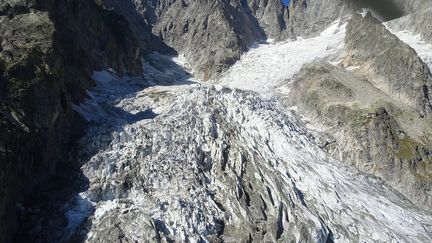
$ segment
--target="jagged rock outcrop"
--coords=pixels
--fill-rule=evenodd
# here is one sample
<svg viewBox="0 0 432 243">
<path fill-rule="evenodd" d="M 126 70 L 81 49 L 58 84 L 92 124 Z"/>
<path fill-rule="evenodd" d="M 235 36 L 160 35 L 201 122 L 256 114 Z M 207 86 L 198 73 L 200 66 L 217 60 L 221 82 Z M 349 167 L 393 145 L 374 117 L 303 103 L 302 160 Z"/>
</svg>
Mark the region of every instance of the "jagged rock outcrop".
<svg viewBox="0 0 432 243">
<path fill-rule="evenodd" d="M 402 16 L 402 7 L 388 0 L 377 7 L 372 1 L 346 1 L 342 0 L 320 1 L 293 0 L 289 7 L 285 6 L 278 0 L 270 1 L 265 0 L 241 1 L 237 0 L 209 1 L 185 1 L 167 0 L 163 1 L 149 0 L 134 0 L 136 8 L 146 22 L 153 26 L 152 31 L 167 43 L 179 52 L 184 53 L 199 77 L 205 80 L 217 77 L 222 72 L 229 68 L 251 44 L 270 38 L 279 41 L 289 39 L 294 39 L 301 36 L 308 37 L 316 35 L 332 22 L 354 11 L 358 11 L 363 7 L 369 7 L 375 10 L 376 15 L 381 16 L 386 20 Z M 380 8 L 380 6 L 387 6 L 387 8 Z"/>
<path fill-rule="evenodd" d="M 114 12 L 117 14 L 122 16 L 129 24 L 128 28 L 132 31 L 137 38 L 139 42 L 139 46 L 143 54 L 150 53 L 156 50 L 161 53 L 175 55 L 176 51 L 170 48 L 158 37 L 152 34 L 151 25 L 148 21 L 147 18 L 143 18 L 143 16 L 137 7 L 132 0 L 97 0 L 96 2 L 103 8 Z"/>
<path fill-rule="evenodd" d="M 276 40 L 280 40 L 286 38 L 291 34 L 290 30 L 287 25 L 289 19 L 290 11 L 288 6 L 284 6 L 280 1 L 273 1 L 251 0 L 253 1 L 248 1 L 248 3 L 252 12 L 257 19 L 260 25 L 266 33 L 268 38 L 272 38 Z"/>
<path fill-rule="evenodd" d="M 309 36 L 318 34 L 323 28 L 348 12 L 350 4 L 340 0 L 331 1 L 325 4 L 321 1 L 294 1 L 290 8 L 283 6 L 280 1 L 241 1 L 237 0 L 231 1 L 166 1 L 143 0 L 134 1 L 140 14 L 153 26 L 153 32 L 175 49 L 184 54 L 193 67 L 197 75 L 205 80 L 213 78 L 230 67 L 240 56 L 245 51 L 254 43 L 270 38 L 280 40 L 302 36 Z"/>
<path fill-rule="evenodd" d="M 255 42 L 265 39 L 265 34 L 259 26 L 257 21 L 251 13 L 244 1 L 235 0 L 233 1 L 182 1 L 138 1 L 138 9 L 143 8 L 142 13 L 153 26 L 153 33 L 161 37 L 166 43 L 185 55 L 192 65 L 198 76 L 207 80 L 227 69 L 239 59 L 241 54 L 250 46 Z"/>
<path fill-rule="evenodd" d="M 320 127 L 334 136 L 335 140 L 324 145 L 329 152 L 341 160 L 350 162 L 361 170 L 382 178 L 412 201 L 425 210 L 430 210 L 432 196 L 430 192 L 432 184 L 431 178 L 431 155 L 432 149 L 429 137 L 431 108 L 430 101 L 431 74 L 428 67 L 413 49 L 394 35 L 381 23 L 369 14 L 364 17 L 356 13 L 347 26 L 345 56 L 337 68 L 331 64 L 317 63 L 305 66 L 296 78 L 287 97 L 291 105 L 296 105 L 301 113 L 320 123 Z"/>
<path fill-rule="evenodd" d="M 352 11 L 350 2 L 342 0 L 322 1 L 315 1 L 299 0 L 297 1 L 292 1 L 289 20 L 286 24 L 287 28 L 291 33 L 291 37 L 300 37 L 298 36 L 309 37 L 319 34 L 326 26 L 328 26 L 337 19 L 345 16 L 348 12 Z"/>
<path fill-rule="evenodd" d="M 358 73 L 369 80 L 377 87 L 383 91 L 388 95 L 402 102 L 411 106 L 417 110 L 420 116 L 424 116 L 428 114 L 432 111 L 432 107 L 430 99 L 431 95 L 432 80 L 432 76 L 428 67 L 417 54 L 415 50 L 403 42 L 383 25 L 369 14 L 364 17 L 358 14 L 353 16 L 347 27 L 346 44 L 347 53 L 343 63 L 346 66 L 354 66 L 359 67 Z"/>
</svg>

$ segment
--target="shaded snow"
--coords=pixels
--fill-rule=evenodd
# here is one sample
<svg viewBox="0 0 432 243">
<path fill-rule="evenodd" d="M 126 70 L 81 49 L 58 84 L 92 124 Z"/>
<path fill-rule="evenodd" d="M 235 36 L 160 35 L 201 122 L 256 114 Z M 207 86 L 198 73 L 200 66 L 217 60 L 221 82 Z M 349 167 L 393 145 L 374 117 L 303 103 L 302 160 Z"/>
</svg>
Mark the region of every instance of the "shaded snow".
<svg viewBox="0 0 432 243">
<path fill-rule="evenodd" d="M 68 202 L 69 203 L 65 205 L 65 215 L 68 221 L 67 224 L 67 231 L 71 233 L 68 235 L 72 235 L 77 228 L 78 227 L 83 223 L 92 212 L 93 210 L 93 206 L 91 202 L 87 199 L 79 195 L 77 195 Z M 67 239 L 68 236 L 65 236 L 64 239 Z"/>
<path fill-rule="evenodd" d="M 112 211 L 113 210 L 117 207 L 118 203 L 118 201 L 116 200 L 110 200 L 108 201 L 103 201 L 98 204 L 94 213 L 94 216 L 96 220 L 98 220 L 102 217 L 108 212 Z"/>
</svg>

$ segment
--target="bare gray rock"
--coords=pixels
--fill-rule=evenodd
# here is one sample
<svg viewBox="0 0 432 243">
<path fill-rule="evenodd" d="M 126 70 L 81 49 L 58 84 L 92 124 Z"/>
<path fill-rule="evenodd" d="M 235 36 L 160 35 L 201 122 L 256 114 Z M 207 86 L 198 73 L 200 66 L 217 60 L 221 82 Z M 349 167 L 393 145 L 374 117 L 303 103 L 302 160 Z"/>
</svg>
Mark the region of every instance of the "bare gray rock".
<svg viewBox="0 0 432 243">
<path fill-rule="evenodd" d="M 421 35 L 426 42 L 432 43 L 432 28 L 430 24 L 432 20 L 432 4 L 424 5 L 420 10 L 413 12 L 408 15 L 390 22 L 389 25 L 393 28 L 399 30 L 408 30 L 412 31 Z"/>
<path fill-rule="evenodd" d="M 325 149 L 331 154 L 342 161 L 349 163 L 363 171 L 381 178 L 404 195 L 418 206 L 429 211 L 432 205 L 431 182 L 432 175 L 430 171 L 432 151 L 430 144 L 405 129 L 404 123 L 413 122 L 421 129 L 425 129 L 422 124 L 422 118 L 414 118 L 415 110 L 400 104 L 398 100 L 373 86 L 369 81 L 360 78 L 352 72 L 325 63 L 316 63 L 305 66 L 292 85 L 290 94 L 287 98 L 290 104 L 297 106 L 300 112 L 316 122 L 335 138 L 335 143 L 326 144 Z"/>
<path fill-rule="evenodd" d="M 153 27 L 153 33 L 161 37 L 168 45 L 172 46 L 181 53 L 184 53 L 199 76 L 207 80 L 227 69 L 239 59 L 241 54 L 250 46 L 255 42 L 266 39 L 264 33 L 246 5 L 241 1 L 235 0 L 233 1 L 173 1 L 167 8 L 162 3 L 159 7 L 163 10 L 159 13 L 154 13 L 158 18 Z"/>
<path fill-rule="evenodd" d="M 416 51 L 402 41 L 388 30 L 377 20 L 368 13 L 365 18 L 358 14 L 353 16 L 347 27 L 346 44 L 347 52 L 346 57 L 343 62 L 345 66 L 360 66 L 364 76 L 380 89 L 390 96 L 417 109 L 420 116 L 424 116 L 432 111 L 432 107 L 430 99 L 431 95 L 432 76 L 428 67 L 417 54 Z"/>
</svg>

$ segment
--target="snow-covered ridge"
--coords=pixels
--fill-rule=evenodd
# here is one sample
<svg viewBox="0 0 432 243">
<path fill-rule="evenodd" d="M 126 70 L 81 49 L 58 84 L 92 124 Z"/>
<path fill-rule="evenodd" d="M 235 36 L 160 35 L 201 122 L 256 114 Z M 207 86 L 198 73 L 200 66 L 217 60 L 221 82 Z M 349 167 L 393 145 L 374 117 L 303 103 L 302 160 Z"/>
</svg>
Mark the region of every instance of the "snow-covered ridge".
<svg viewBox="0 0 432 243">
<path fill-rule="evenodd" d="M 294 41 L 289 41 L 277 43 L 262 44 L 250 49 L 247 53 L 244 54 L 238 62 L 219 78 L 218 82 L 229 87 L 246 90 L 251 90 L 259 92 L 266 92 L 273 91 L 275 87 L 284 82 L 291 80 L 304 64 L 323 59 L 335 59 L 343 50 L 346 24 L 338 20 L 331 25 L 318 36 L 314 38 L 304 39 L 300 38 Z"/>
</svg>

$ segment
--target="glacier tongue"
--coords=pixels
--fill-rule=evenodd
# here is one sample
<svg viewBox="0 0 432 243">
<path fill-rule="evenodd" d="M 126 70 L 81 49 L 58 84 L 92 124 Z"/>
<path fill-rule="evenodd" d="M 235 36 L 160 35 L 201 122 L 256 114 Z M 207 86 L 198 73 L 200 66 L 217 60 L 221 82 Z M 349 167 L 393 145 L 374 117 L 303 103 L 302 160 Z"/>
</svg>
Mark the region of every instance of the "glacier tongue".
<svg viewBox="0 0 432 243">
<path fill-rule="evenodd" d="M 93 155 L 84 164 L 82 170 L 90 182 L 89 189 L 80 195 L 94 205 L 95 211 L 89 214 L 87 242 L 110 242 L 118 239 L 141 242 L 149 240 L 202 242 L 225 241 L 229 242 L 251 240 L 259 242 L 270 241 L 319 242 L 334 241 L 347 242 L 431 242 L 432 218 L 414 207 L 405 199 L 377 179 L 369 177 L 325 154 L 318 144 L 319 136 L 309 131 L 300 119 L 275 98 L 265 98 L 259 93 L 197 83 L 174 65 L 160 65 L 166 68 L 154 68 L 146 79 L 118 76 L 107 71 L 95 73 L 98 86 L 89 94 L 92 98 L 75 109 L 94 124 L 80 142 L 80 153 Z M 153 58 L 166 63 L 168 58 L 155 54 Z M 154 86 L 161 83 L 166 86 Z"/>
</svg>

